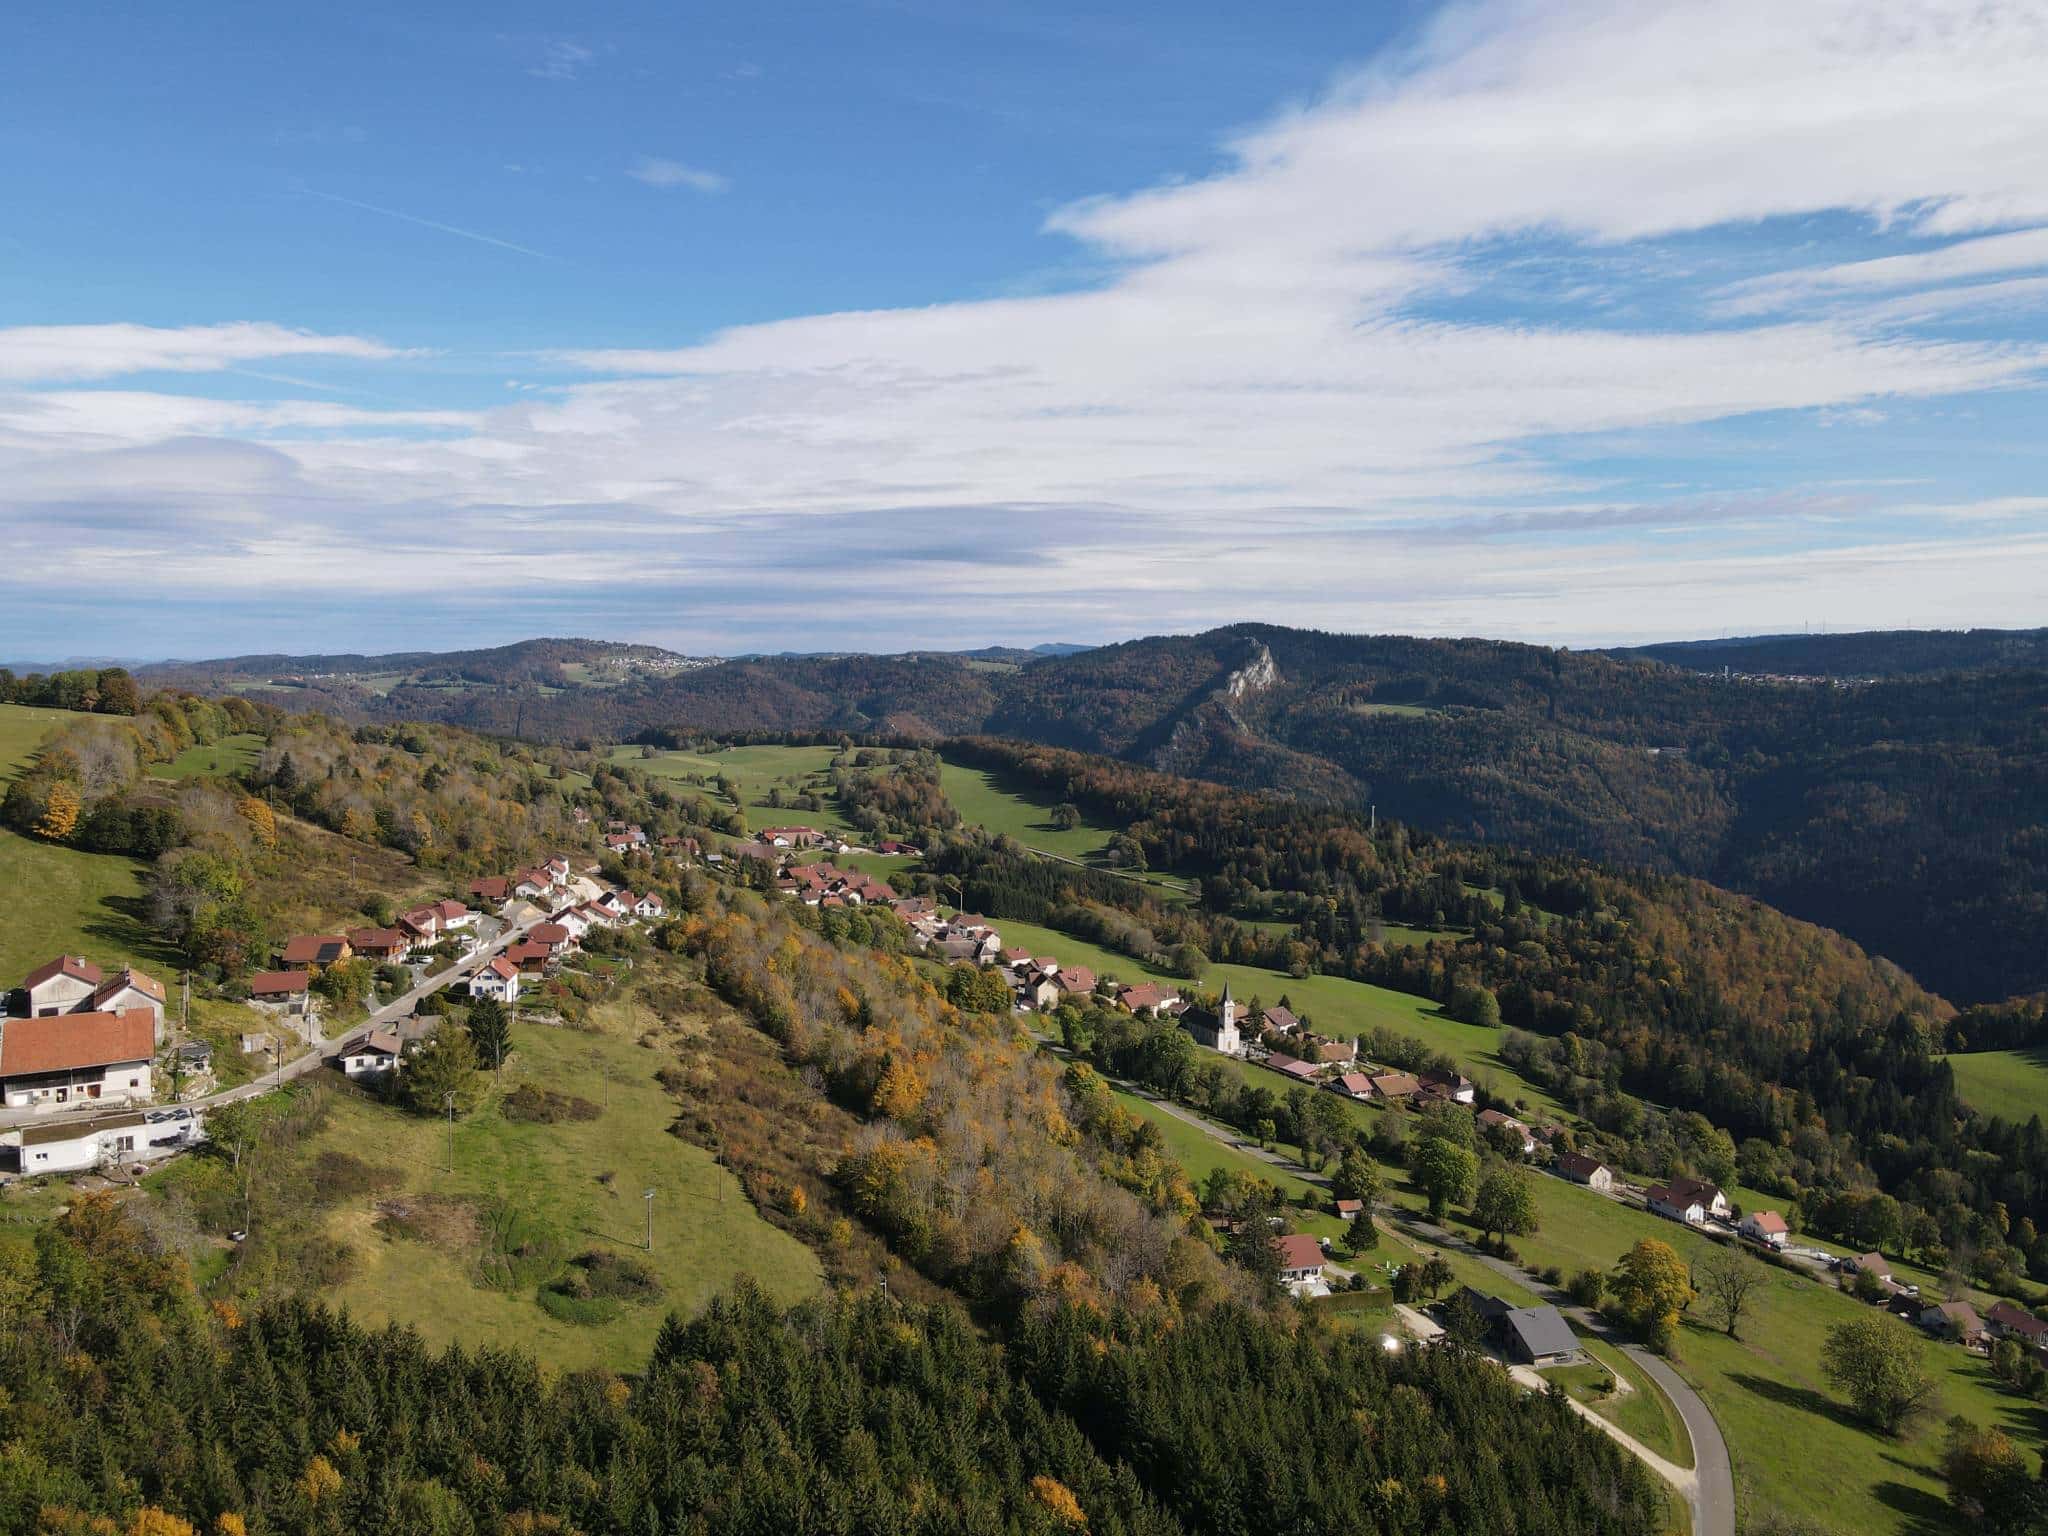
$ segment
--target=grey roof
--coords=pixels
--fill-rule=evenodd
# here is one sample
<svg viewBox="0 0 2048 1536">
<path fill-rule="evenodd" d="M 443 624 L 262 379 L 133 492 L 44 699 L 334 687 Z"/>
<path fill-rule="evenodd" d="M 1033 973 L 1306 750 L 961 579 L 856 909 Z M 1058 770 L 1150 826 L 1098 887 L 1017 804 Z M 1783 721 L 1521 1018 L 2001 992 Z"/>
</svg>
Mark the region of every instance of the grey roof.
<svg viewBox="0 0 2048 1536">
<path fill-rule="evenodd" d="M 70 1120 L 56 1124 L 24 1127 L 20 1134 L 20 1144 L 24 1147 L 44 1145 L 80 1139 L 108 1131 L 142 1126 L 146 1119 L 140 1111 L 86 1120 Z"/>
<path fill-rule="evenodd" d="M 1576 1352 L 1581 1346 L 1566 1320 L 1554 1306 L 1538 1306 L 1512 1309 L 1506 1314 L 1505 1326 L 1520 1342 L 1524 1350 L 1533 1358 Z"/>
</svg>

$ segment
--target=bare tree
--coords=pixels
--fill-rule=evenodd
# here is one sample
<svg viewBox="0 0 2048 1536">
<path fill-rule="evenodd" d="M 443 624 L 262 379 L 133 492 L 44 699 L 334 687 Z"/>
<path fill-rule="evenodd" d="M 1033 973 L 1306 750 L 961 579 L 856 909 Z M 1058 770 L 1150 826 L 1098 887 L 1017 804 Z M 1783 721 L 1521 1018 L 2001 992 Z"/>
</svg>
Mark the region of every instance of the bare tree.
<svg viewBox="0 0 2048 1536">
<path fill-rule="evenodd" d="M 1730 1338 L 1735 1336 L 1749 1296 L 1765 1278 L 1762 1267 L 1739 1246 L 1718 1244 L 1696 1267 L 1696 1287 L 1707 1299 L 1710 1312 L 1721 1322 Z"/>
</svg>

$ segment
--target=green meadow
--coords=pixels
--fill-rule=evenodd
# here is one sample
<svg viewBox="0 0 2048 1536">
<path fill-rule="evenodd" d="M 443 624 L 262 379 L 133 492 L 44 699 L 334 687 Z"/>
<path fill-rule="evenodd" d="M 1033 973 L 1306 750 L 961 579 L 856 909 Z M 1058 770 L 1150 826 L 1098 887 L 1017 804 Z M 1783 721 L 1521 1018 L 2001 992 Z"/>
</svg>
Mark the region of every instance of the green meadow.
<svg viewBox="0 0 2048 1536">
<path fill-rule="evenodd" d="M 168 763 L 158 765 L 151 770 L 153 777 L 179 780 L 197 777 L 235 778 L 254 766 L 263 748 L 265 738 L 255 733 L 241 733 L 228 736 L 211 745 L 197 745 L 186 749 Z"/>
<path fill-rule="evenodd" d="M 763 1219 L 709 1153 L 668 1134 L 677 1104 L 652 1078 L 663 1057 L 614 1036 L 522 1027 L 504 1074 L 506 1092 L 524 1082 L 586 1100 L 595 1118 L 536 1123 L 506 1119 L 498 1097 L 455 1126 L 451 1174 L 448 1125 L 345 1092 L 303 1156 L 343 1151 L 380 1167 L 386 1187 L 341 1203 L 324 1217 L 323 1234 L 350 1250 L 349 1274 L 328 1296 L 371 1324 L 411 1322 L 434 1344 L 529 1348 L 554 1368 L 640 1369 L 664 1315 L 673 1308 L 688 1316 L 744 1273 L 779 1300 L 795 1300 L 817 1292 L 822 1271 L 811 1249 Z M 659 1281 L 661 1295 L 593 1325 L 566 1320 L 543 1308 L 537 1296 L 574 1256 L 592 1251 L 644 1261 Z M 647 1190 L 653 1189 L 654 1248 L 646 1250 Z M 394 1201 L 424 1216 L 392 1220 Z"/>
<path fill-rule="evenodd" d="M 2001 1117 L 2022 1124 L 2036 1115 L 2048 1115 L 2048 1048 L 2037 1047 L 2023 1050 L 1953 1053 L 1946 1058 L 1955 1076 L 1963 1100 L 1984 1115 Z"/>
</svg>

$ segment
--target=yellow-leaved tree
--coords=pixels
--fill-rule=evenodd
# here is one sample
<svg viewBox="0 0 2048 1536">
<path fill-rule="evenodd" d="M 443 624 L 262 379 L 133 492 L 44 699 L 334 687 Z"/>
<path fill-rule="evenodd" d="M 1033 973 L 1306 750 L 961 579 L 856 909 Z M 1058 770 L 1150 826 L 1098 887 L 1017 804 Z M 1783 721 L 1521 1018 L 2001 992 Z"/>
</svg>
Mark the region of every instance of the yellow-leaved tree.
<svg viewBox="0 0 2048 1536">
<path fill-rule="evenodd" d="M 82 805 L 77 791 L 67 782 L 59 780 L 52 787 L 46 800 L 43 814 L 37 824 L 36 830 L 39 835 L 52 841 L 67 841 L 76 830 L 82 811 Z"/>
</svg>

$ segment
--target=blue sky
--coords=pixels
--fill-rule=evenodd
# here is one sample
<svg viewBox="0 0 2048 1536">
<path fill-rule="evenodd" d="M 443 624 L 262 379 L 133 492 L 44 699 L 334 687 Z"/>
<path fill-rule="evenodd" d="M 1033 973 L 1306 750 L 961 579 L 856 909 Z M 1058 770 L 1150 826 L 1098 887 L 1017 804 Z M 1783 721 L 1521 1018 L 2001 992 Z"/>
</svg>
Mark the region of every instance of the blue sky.
<svg viewBox="0 0 2048 1536">
<path fill-rule="evenodd" d="M 2035 3 L 1485 0 L 1467 6 L 850 4 L 739 7 L 25 6 L 10 14 L 0 66 L 0 580 L 14 658 L 453 646 L 576 632 L 702 651 L 1096 640 L 1252 618 L 1364 630 L 1498 635 L 1574 644 L 1822 626 L 2041 624 L 2048 581 L 2048 21 Z M 108 571 L 148 572 L 141 602 L 98 602 Z"/>
</svg>

